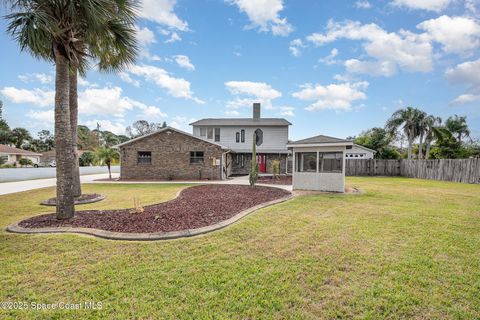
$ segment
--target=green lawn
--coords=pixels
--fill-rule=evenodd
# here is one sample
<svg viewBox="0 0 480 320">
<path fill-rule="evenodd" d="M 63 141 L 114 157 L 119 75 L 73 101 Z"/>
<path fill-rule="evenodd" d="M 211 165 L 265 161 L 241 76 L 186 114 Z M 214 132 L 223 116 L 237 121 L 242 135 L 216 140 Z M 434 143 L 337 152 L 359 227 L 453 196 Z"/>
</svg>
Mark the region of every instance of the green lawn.
<svg viewBox="0 0 480 320">
<path fill-rule="evenodd" d="M 0 301 L 14 301 L 42 303 L 77 303 L 87 301 L 102 302 L 102 310 L 68 311 L 64 310 L 16 311 L 0 310 L 0 318 L 117 319 L 224 319 L 290 318 L 299 319 L 364 318 L 471 319 L 480 318 L 480 185 L 472 185 L 400 178 L 366 178 L 348 178 L 347 183 L 366 191 L 361 195 L 310 195 L 260 210 L 228 228 L 201 237 L 148 243 L 109 241 L 81 235 L 16 235 L 2 231 L 9 224 L 31 215 L 52 210 L 36 204 L 41 200 L 53 196 L 53 189 L 45 189 L 0 197 Z M 107 208 L 133 206 L 133 198 L 137 197 L 144 205 L 172 198 L 182 186 L 153 184 L 119 185 L 86 185 L 86 191 L 106 194 L 108 198 L 102 202 L 80 208 Z"/>
</svg>

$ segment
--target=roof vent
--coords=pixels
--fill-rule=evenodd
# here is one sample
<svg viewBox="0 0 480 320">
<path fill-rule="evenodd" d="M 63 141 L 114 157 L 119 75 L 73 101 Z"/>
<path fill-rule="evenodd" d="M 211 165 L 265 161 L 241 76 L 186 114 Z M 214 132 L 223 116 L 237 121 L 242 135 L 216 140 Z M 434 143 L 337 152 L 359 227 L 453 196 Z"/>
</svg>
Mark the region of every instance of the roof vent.
<svg viewBox="0 0 480 320">
<path fill-rule="evenodd" d="M 259 103 L 253 103 L 253 119 L 255 120 L 259 120 L 261 115 L 261 104 Z"/>
</svg>

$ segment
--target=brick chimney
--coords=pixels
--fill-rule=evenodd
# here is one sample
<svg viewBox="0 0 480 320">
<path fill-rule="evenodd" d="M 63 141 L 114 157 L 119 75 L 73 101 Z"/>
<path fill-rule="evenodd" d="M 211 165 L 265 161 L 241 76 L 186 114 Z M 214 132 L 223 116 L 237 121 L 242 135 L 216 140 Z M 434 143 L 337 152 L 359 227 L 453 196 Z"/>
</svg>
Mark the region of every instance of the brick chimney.
<svg viewBox="0 0 480 320">
<path fill-rule="evenodd" d="M 259 103 L 253 103 L 253 119 L 255 120 L 259 120 L 261 116 L 261 104 Z"/>
</svg>

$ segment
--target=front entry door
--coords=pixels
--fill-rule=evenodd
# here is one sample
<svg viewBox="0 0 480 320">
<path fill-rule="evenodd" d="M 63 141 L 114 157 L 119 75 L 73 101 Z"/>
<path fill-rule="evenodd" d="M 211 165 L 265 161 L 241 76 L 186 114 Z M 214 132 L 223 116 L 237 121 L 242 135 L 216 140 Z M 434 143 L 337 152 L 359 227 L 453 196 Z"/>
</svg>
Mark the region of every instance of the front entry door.
<svg viewBox="0 0 480 320">
<path fill-rule="evenodd" d="M 265 154 L 258 154 L 257 157 L 258 167 L 259 173 L 266 173 L 266 158 Z"/>
</svg>

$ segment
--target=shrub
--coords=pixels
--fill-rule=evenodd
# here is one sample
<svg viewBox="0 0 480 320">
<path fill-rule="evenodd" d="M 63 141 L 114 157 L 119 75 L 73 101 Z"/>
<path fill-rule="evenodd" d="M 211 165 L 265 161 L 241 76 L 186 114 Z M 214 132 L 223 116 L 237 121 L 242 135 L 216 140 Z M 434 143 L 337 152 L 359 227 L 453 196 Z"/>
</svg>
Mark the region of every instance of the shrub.
<svg viewBox="0 0 480 320">
<path fill-rule="evenodd" d="M 82 166 L 89 166 L 95 163 L 96 157 L 95 153 L 91 151 L 86 151 L 80 156 L 79 161 L 79 165 Z"/>
<path fill-rule="evenodd" d="M 278 178 L 280 174 L 280 160 L 276 159 L 272 161 L 272 170 L 274 178 L 278 179 Z"/>
<path fill-rule="evenodd" d="M 21 166 L 24 166 L 33 165 L 33 164 L 32 160 L 31 160 L 27 158 L 22 158 L 18 161 Z"/>
</svg>

